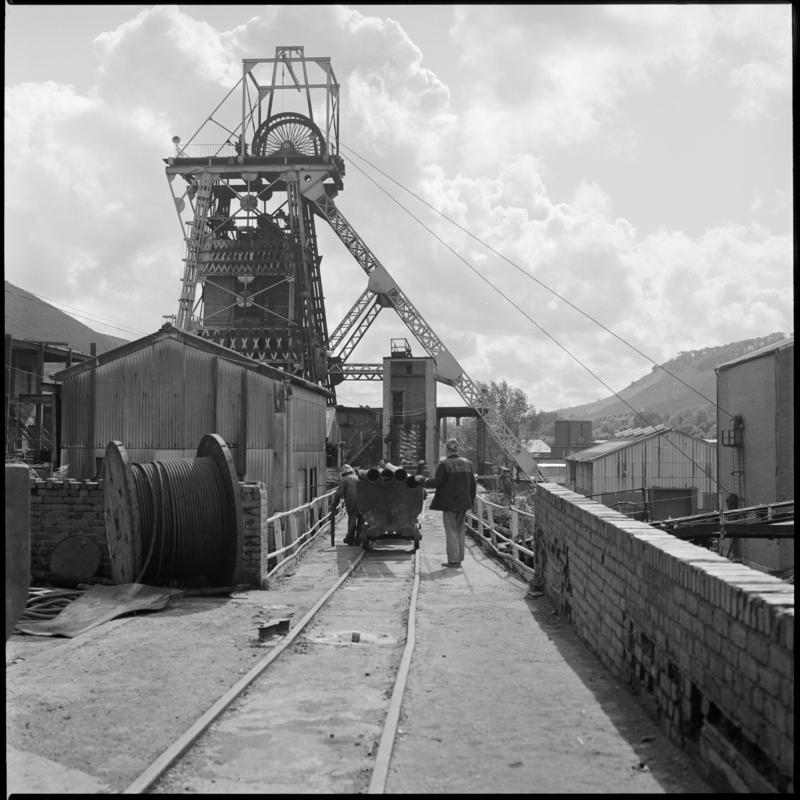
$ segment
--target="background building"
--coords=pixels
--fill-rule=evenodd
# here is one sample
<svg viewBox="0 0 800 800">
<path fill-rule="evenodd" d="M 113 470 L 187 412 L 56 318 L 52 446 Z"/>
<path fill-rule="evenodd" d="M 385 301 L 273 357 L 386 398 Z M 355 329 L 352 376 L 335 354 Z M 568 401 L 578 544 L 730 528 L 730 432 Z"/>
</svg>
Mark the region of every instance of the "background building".
<svg viewBox="0 0 800 800">
<path fill-rule="evenodd" d="M 716 454 L 714 445 L 659 425 L 655 427 L 640 428 L 622 432 L 613 439 L 576 452 L 566 458 L 568 488 L 611 507 L 618 506 L 626 513 L 646 512 L 651 520 L 690 515 L 717 509 Z"/>
<path fill-rule="evenodd" d="M 719 439 L 718 466 L 720 481 L 727 495 L 725 499 L 728 506 L 747 507 L 794 500 L 794 389 L 793 336 L 717 366 L 717 406 Z M 736 540 L 733 554 L 755 567 L 768 570 L 780 570 L 793 566 L 794 543 L 792 538 L 754 538 Z"/>
<path fill-rule="evenodd" d="M 592 436 L 592 421 L 567 419 L 554 421 L 554 443 L 550 450 L 549 457 L 554 460 L 561 460 L 572 453 L 590 446 L 594 443 Z"/>
<path fill-rule="evenodd" d="M 89 355 L 75 351 L 65 342 L 50 342 L 19 339 L 7 334 L 5 340 L 5 424 L 6 458 L 18 458 L 36 466 L 38 473 L 44 475 L 58 467 L 59 413 L 58 385 L 48 379 L 51 372 L 94 357 L 94 351 Z"/>
<path fill-rule="evenodd" d="M 435 365 L 434 359 L 429 357 L 412 357 L 410 348 L 406 339 L 393 339 L 391 343 L 391 355 L 383 359 L 383 416 L 384 458 L 390 463 L 408 468 L 414 468 L 420 460 L 425 460 L 429 470 L 433 471 L 437 462 L 436 457 L 438 450 Z"/>
</svg>

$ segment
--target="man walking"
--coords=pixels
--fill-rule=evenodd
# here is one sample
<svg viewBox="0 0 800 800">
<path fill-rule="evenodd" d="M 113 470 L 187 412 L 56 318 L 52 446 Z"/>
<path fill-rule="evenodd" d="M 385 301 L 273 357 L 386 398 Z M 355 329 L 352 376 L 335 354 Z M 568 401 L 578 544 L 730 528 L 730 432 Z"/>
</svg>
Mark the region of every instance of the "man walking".
<svg viewBox="0 0 800 800">
<path fill-rule="evenodd" d="M 459 443 L 454 437 L 446 442 L 446 458 L 439 463 L 435 476 L 425 483 L 436 490 L 430 505 L 430 510 L 442 510 L 446 539 L 447 561 L 442 564 L 448 567 L 460 567 L 464 557 L 466 512 L 473 506 L 476 494 L 477 484 L 471 462 L 466 458 L 459 455 Z"/>
</svg>

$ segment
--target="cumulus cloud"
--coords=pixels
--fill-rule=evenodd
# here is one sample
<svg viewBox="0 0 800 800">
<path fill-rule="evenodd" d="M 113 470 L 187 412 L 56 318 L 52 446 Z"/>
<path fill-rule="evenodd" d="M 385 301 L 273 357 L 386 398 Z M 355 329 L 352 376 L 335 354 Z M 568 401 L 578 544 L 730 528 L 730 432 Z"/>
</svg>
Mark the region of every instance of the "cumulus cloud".
<svg viewBox="0 0 800 800">
<path fill-rule="evenodd" d="M 588 370 L 619 390 L 651 367 L 605 327 L 662 362 L 683 350 L 789 329 L 792 317 L 792 236 L 746 217 L 721 222 L 709 209 L 698 210 L 703 232 L 695 236 L 665 227 L 643 235 L 632 222 L 636 209 L 621 203 L 610 181 L 577 171 L 573 185 L 555 191 L 554 153 L 598 163 L 638 150 L 653 134 L 646 120 L 634 118 L 636 98 L 665 90 L 664 78 L 719 98 L 721 84 L 733 92 L 721 98 L 733 124 L 760 120 L 784 108 L 790 82 L 785 14 L 708 6 L 589 7 L 455 6 L 453 30 L 443 31 L 435 46 L 452 49 L 457 78 L 449 81 L 423 65 L 424 48 L 396 21 L 343 6 L 251 6 L 225 31 L 177 6 L 153 6 L 88 42 L 98 59 L 95 81 L 83 87 L 52 80 L 6 87 L 6 277 L 17 285 L 127 327 L 131 338 L 152 332 L 177 308 L 184 243 L 162 167 L 176 133 L 186 141 L 241 76 L 241 58 L 274 56 L 274 46 L 297 42 L 300 29 L 307 55 L 330 56 L 341 90 L 341 135 L 348 176 L 337 205 L 473 380 L 508 379 L 545 410 L 581 403 L 608 394 Z M 318 227 L 329 332 L 334 329 L 366 285 L 366 275 L 321 220 Z M 352 358 L 363 362 L 382 359 L 393 336 L 413 337 L 390 310 L 384 311 Z M 790 202 L 782 188 L 762 187 L 747 198 L 761 197 L 761 214 Z M 373 169 L 361 155 L 447 216 L 458 228 Z M 661 190 L 627 175 L 642 203 Z M 374 396 L 374 384 L 342 387 L 342 397 Z M 677 171 L 686 157 L 665 148 L 662 156 Z M 234 92 L 230 125 L 236 124 L 239 95 Z M 229 131 L 208 126 L 221 143 Z"/>
</svg>

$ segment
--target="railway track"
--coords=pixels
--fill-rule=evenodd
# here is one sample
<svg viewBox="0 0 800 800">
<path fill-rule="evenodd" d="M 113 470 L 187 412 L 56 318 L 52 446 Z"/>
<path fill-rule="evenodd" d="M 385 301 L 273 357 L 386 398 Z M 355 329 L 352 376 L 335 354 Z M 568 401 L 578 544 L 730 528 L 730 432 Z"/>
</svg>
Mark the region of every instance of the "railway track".
<svg viewBox="0 0 800 800">
<path fill-rule="evenodd" d="M 350 566 L 284 636 L 264 642 L 265 655 L 254 666 L 122 792 L 128 794 L 159 793 L 342 792 L 383 793 L 399 721 L 402 698 L 414 646 L 420 566 L 419 551 L 410 550 L 408 541 L 387 539 L 371 554 L 355 551 Z"/>
</svg>

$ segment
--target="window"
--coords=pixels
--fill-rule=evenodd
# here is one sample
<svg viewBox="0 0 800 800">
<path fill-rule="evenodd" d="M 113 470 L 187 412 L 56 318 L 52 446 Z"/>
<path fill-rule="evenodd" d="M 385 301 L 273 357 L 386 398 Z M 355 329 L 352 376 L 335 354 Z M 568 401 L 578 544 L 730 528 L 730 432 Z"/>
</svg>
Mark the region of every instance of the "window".
<svg viewBox="0 0 800 800">
<path fill-rule="evenodd" d="M 404 420 L 404 391 L 392 391 L 392 408 L 391 410 L 392 422 L 397 423 L 402 423 Z"/>
</svg>

